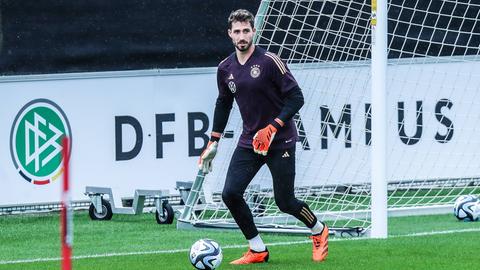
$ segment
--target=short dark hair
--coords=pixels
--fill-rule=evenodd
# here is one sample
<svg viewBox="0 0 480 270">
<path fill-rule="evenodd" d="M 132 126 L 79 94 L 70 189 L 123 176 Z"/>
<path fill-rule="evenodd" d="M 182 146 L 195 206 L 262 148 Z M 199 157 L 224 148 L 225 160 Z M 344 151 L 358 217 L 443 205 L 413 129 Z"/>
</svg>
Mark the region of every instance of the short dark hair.
<svg viewBox="0 0 480 270">
<path fill-rule="evenodd" d="M 254 16 L 250 11 L 243 9 L 237 9 L 239 10 L 232 11 L 229 16 L 228 19 L 228 28 L 231 29 L 234 22 L 249 22 L 252 28 L 254 28 Z"/>
</svg>

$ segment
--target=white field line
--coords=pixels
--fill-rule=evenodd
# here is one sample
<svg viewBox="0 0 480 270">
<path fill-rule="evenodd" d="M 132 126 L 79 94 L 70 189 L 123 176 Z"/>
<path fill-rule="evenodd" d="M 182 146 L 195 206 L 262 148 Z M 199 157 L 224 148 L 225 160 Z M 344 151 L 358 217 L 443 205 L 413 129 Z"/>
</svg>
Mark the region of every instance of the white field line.
<svg viewBox="0 0 480 270">
<path fill-rule="evenodd" d="M 76 260 L 81 259 L 113 257 L 126 256 L 139 255 L 162 254 L 182 253 L 190 251 L 188 249 L 174 249 L 172 250 L 158 250 L 148 251 L 128 252 L 110 253 L 86 255 L 74 256 L 71 258 Z M 390 235 L 389 238 L 401 238 L 423 236 L 437 235 L 457 233 L 470 232 L 480 232 L 480 228 L 471 228 L 469 229 L 440 231 L 424 232 L 401 235 Z M 29 263 L 53 261 L 59 261 L 62 259 L 59 257 L 52 257 L 50 258 L 38 258 L 30 259 L 10 260 L 6 260 L 0 261 L 0 265 L 15 264 Z M 267 243 L 267 246 L 283 246 L 300 244 L 311 243 L 311 240 L 303 240 L 301 241 L 293 241 L 283 242 Z M 369 240 L 373 238 L 366 238 L 358 237 L 356 238 L 335 238 L 328 240 L 332 242 L 335 241 L 354 241 Z M 245 245 L 230 245 L 222 246 L 222 249 L 228 249 L 243 248 L 247 247 L 246 243 Z"/>
</svg>

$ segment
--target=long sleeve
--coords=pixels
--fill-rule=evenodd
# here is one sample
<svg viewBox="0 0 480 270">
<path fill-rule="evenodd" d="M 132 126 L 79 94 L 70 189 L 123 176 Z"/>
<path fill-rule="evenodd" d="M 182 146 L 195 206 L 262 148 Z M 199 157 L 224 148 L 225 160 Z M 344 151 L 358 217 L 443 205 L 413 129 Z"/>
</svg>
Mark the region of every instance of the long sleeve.
<svg viewBox="0 0 480 270">
<path fill-rule="evenodd" d="M 232 108 L 234 98 L 233 95 L 228 88 L 224 81 L 224 72 L 219 68 L 217 71 L 217 83 L 219 94 L 217 98 L 214 113 L 212 131 L 214 132 L 223 133 L 224 130 L 228 121 L 229 115 Z"/>
<path fill-rule="evenodd" d="M 284 101 L 284 105 L 279 115 L 278 114 L 278 118 L 284 122 L 286 122 L 290 120 L 300 109 L 303 106 L 304 102 L 304 98 L 300 88 L 297 85 L 297 87 L 289 91 L 286 95 Z"/>
</svg>

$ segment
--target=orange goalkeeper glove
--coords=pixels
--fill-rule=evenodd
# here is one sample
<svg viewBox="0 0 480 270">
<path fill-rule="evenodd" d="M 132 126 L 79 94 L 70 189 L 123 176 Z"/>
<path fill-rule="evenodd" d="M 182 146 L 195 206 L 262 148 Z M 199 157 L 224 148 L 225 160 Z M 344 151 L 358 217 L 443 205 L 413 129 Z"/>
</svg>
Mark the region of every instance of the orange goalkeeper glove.
<svg viewBox="0 0 480 270">
<path fill-rule="evenodd" d="M 276 133 L 280 128 L 284 126 L 284 122 L 278 118 L 275 118 L 268 126 L 262 129 L 261 129 L 254 135 L 252 143 L 255 154 L 256 153 L 266 156 L 268 152 L 270 146 L 274 138 Z"/>
<path fill-rule="evenodd" d="M 268 126 L 258 131 L 253 138 L 253 143 L 252 141 L 253 148 L 255 153 L 260 154 L 266 156 L 268 152 L 270 146 L 272 142 L 277 131 L 277 128 L 275 127 L 271 124 L 268 125 Z"/>
</svg>

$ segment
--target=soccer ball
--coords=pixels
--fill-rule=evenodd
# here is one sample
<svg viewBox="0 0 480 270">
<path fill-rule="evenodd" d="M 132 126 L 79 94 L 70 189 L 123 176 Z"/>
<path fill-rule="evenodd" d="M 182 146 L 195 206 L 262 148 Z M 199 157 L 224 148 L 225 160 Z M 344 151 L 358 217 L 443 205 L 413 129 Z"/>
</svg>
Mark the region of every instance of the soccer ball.
<svg viewBox="0 0 480 270">
<path fill-rule="evenodd" d="M 197 269 L 212 270 L 217 268 L 221 264 L 223 257 L 222 251 L 220 245 L 216 242 L 210 239 L 200 239 L 193 244 L 190 250 L 189 257 L 191 264 Z"/>
<path fill-rule="evenodd" d="M 461 196 L 457 198 L 454 204 L 454 214 L 459 220 L 468 221 L 477 221 L 480 215 L 480 200 L 477 196 L 473 195 L 461 195 Z"/>
</svg>

